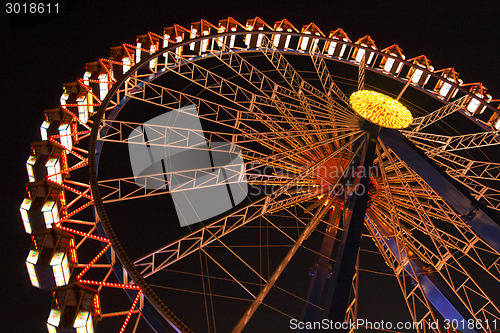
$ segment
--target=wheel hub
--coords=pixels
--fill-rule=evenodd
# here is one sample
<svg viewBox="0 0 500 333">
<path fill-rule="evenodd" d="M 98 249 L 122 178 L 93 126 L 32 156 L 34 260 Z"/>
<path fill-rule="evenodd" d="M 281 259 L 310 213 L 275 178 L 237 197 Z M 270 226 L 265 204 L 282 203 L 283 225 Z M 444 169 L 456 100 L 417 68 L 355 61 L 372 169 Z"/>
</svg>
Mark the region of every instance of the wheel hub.
<svg viewBox="0 0 500 333">
<path fill-rule="evenodd" d="M 402 129 L 407 127 L 412 123 L 413 118 L 409 110 L 398 101 L 384 94 L 368 90 L 361 90 L 353 93 L 350 97 L 350 103 L 355 112 L 361 117 L 379 126 L 396 129 Z"/>
</svg>

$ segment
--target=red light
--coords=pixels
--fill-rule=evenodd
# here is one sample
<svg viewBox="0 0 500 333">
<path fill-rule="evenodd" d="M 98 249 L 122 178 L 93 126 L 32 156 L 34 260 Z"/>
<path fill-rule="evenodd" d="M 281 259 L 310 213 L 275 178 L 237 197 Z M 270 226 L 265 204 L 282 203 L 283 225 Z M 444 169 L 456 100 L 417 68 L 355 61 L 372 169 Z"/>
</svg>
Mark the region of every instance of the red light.
<svg viewBox="0 0 500 333">
<path fill-rule="evenodd" d="M 101 314 L 99 298 L 99 295 L 95 293 L 93 303 L 94 307 L 94 311 L 93 312 L 94 316 L 97 316 Z"/>
<path fill-rule="evenodd" d="M 84 209 L 88 207 L 94 203 L 94 202 L 92 199 L 91 201 L 81 206 L 75 210 L 70 213 L 69 213 L 61 218 L 59 222 L 59 223 L 66 222 L 70 222 L 66 220 L 68 219 Z"/>
<path fill-rule="evenodd" d="M 79 282 L 86 284 L 98 286 L 101 286 L 113 288 L 127 289 L 134 290 L 141 290 L 139 286 L 135 285 L 129 285 L 100 281 L 83 280 L 79 280 Z"/>
<path fill-rule="evenodd" d="M 76 230 L 61 226 L 56 226 L 56 228 L 75 234 L 85 237 L 100 241 L 107 243 L 110 243 L 110 240 L 106 238 L 90 234 Z"/>
<path fill-rule="evenodd" d="M 81 280 L 80 279 L 92 266 L 110 247 L 112 245 L 109 243 L 102 251 L 98 253 L 96 257 L 82 270 L 76 277 L 77 280 Z"/>
<path fill-rule="evenodd" d="M 121 328 L 120 333 L 123 333 L 126 328 L 128 323 L 130 319 L 134 309 L 139 299 L 142 292 L 140 289 L 131 307 L 123 324 Z"/>
</svg>

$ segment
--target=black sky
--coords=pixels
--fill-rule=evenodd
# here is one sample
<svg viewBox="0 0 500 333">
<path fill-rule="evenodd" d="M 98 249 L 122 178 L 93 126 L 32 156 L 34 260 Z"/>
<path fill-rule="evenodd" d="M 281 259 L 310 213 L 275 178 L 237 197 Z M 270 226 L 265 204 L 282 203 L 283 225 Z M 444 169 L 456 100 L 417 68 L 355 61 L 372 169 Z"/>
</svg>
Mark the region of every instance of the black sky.
<svg viewBox="0 0 500 333">
<path fill-rule="evenodd" d="M 465 2 L 438 1 L 256 1 L 152 1 L 60 1 L 60 13 L 49 16 L 37 16 L 33 14 L 5 14 L 2 7 L 0 51 L 1 99 L 0 114 L 3 127 L 1 142 L 3 156 L 1 160 L 3 192 L 1 208 L 6 212 L 2 221 L 4 226 L 1 238 L 2 272 L 2 301 L 0 307 L 3 332 L 44 332 L 51 298 L 48 293 L 31 287 L 24 263 L 30 242 L 29 236 L 25 234 L 18 210 L 24 194 L 24 184 L 27 180 L 25 167 L 30 142 L 39 140 L 39 131 L 44 109 L 57 107 L 63 83 L 70 82 L 83 75 L 85 63 L 109 56 L 109 48 L 124 42 L 133 43 L 137 35 L 150 31 L 161 33 L 163 28 L 177 23 L 189 28 L 190 22 L 205 19 L 215 24 L 221 19 L 231 16 L 241 22 L 258 15 L 271 25 L 277 20 L 287 18 L 298 28 L 313 21 L 326 33 L 339 27 L 343 28 L 353 41 L 369 33 L 380 50 L 397 42 L 408 58 L 424 54 L 431 60 L 436 69 L 454 67 L 466 83 L 482 81 L 494 98 L 500 98 L 500 23 L 500 5 L 494 1 L 470 1 L 468 5 L 445 5 Z"/>
</svg>

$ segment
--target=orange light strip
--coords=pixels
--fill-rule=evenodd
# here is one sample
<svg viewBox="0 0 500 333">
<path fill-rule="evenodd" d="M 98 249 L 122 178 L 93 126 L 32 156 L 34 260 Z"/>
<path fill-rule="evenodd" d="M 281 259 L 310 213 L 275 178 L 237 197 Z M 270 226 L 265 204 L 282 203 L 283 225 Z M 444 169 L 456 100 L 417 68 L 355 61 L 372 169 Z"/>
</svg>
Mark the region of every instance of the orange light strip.
<svg viewBox="0 0 500 333">
<path fill-rule="evenodd" d="M 68 167 L 68 163 L 66 150 L 62 150 L 61 153 L 61 158 L 62 166 L 61 170 L 62 169 L 58 174 L 68 173 L 69 172 Z"/>
<path fill-rule="evenodd" d="M 126 315 L 130 312 L 128 311 L 122 311 L 120 312 L 106 313 L 101 315 L 102 318 L 106 318 L 122 316 Z M 138 310 L 133 310 L 132 313 L 136 313 L 140 311 Z"/>
<path fill-rule="evenodd" d="M 78 281 L 82 283 L 86 284 L 98 286 L 102 286 L 107 287 L 124 289 L 137 290 L 141 290 L 139 286 L 135 285 L 128 285 L 115 283 L 111 283 L 102 281 L 80 280 Z"/>
<path fill-rule="evenodd" d="M 67 190 L 77 194 L 81 196 L 90 200 L 94 200 L 93 199 L 90 195 L 86 194 L 67 185 L 63 183 L 61 184 L 54 181 L 48 178 L 55 176 L 53 175 L 61 174 L 59 173 L 55 174 L 54 174 L 46 176 L 46 179 L 47 181 L 62 187 Z"/>
<path fill-rule="evenodd" d="M 99 236 L 94 235 L 76 230 L 69 228 L 61 226 L 56 226 L 56 228 L 65 231 L 75 234 L 85 237 L 86 237 L 103 242 L 108 243 L 108 244 L 111 243 L 109 239 Z"/>
<path fill-rule="evenodd" d="M 142 48 L 140 48 L 135 45 L 127 44 L 128 43 L 123 43 L 123 45 L 127 46 L 134 49 L 138 49 L 146 53 L 148 53 L 152 54 L 150 50 Z M 135 62 L 135 59 L 134 60 Z"/>
<path fill-rule="evenodd" d="M 83 79 L 81 78 L 77 80 L 84 88 L 90 94 L 98 101 L 100 102 L 96 104 L 86 104 L 86 106 L 92 105 L 93 106 L 100 106 L 102 102 L 102 100 L 95 95 L 92 91 L 89 86 L 85 84 Z M 105 83 L 98 80 L 92 80 L 88 79 L 90 80 L 84 80 L 94 83 Z M 82 106 L 82 105 L 75 104 L 77 105 L 71 104 L 64 104 L 67 106 Z"/>
<path fill-rule="evenodd" d="M 71 114 L 72 120 L 79 122 L 79 120 L 78 116 L 77 116 L 72 112 L 65 107 L 65 105 L 60 105 L 60 106 L 63 110 L 67 111 L 67 112 L 70 116 Z"/>
<path fill-rule="evenodd" d="M 101 105 L 101 103 L 96 103 L 90 104 L 86 103 L 88 104 L 66 104 L 63 106 L 70 107 L 89 106 L 93 106 L 97 107 Z M 98 101 L 100 99 L 96 97 Z"/>
<path fill-rule="evenodd" d="M 110 64 L 106 64 L 105 61 L 104 62 L 102 58 L 98 58 L 100 59 L 98 60 L 101 65 L 105 70 L 109 76 L 111 85 L 115 85 L 113 84 L 117 82 L 117 81 L 112 72 L 112 67 Z"/>
<path fill-rule="evenodd" d="M 75 136 L 80 134 L 84 134 L 91 133 L 91 130 L 87 130 L 85 131 L 80 131 L 72 133 L 68 135 L 69 134 L 61 135 L 51 135 L 51 138 L 59 138 L 65 136 L 63 137 L 71 136 Z"/>
<path fill-rule="evenodd" d="M 61 148 L 69 152 L 75 156 L 82 160 L 86 160 L 86 158 L 80 155 L 72 150 L 70 150 L 54 139 L 55 138 L 60 137 L 60 135 L 56 135 L 58 136 L 52 136 L 48 139 L 52 142 L 57 145 Z"/>
<path fill-rule="evenodd" d="M 118 332 L 122 333 L 124 332 L 127 326 L 133 312 L 135 307 L 136 306 L 142 292 L 140 289 L 131 307 L 123 324 L 120 331 Z"/>
<path fill-rule="evenodd" d="M 79 212 L 93 204 L 94 202 L 95 201 L 91 200 L 89 202 L 81 206 L 75 210 L 62 217 L 59 221 L 59 223 L 65 222 L 67 219 L 73 216 Z"/>
<path fill-rule="evenodd" d="M 117 61 L 110 59 L 99 58 L 99 61 L 101 61 L 113 64 L 120 65 L 124 65 L 124 63 L 122 62 Z"/>
<path fill-rule="evenodd" d="M 88 164 L 88 160 L 83 160 L 85 161 L 82 161 L 69 168 L 68 167 L 68 171 L 72 171 L 81 167 L 87 166 Z"/>
<path fill-rule="evenodd" d="M 93 301 L 94 309 L 94 315 L 99 316 L 101 313 L 100 303 L 99 299 L 99 295 L 95 293 Z"/>
<path fill-rule="evenodd" d="M 81 122 L 79 118 L 71 111 L 67 108 L 66 109 L 66 105 L 60 105 L 61 108 L 71 115 L 73 120 L 83 126 L 90 130 L 91 130 L 91 127 L 86 123 Z M 88 122 L 90 123 L 90 119 Z"/>
<path fill-rule="evenodd" d="M 95 258 L 76 276 L 76 279 L 79 280 L 95 263 L 111 246 L 111 245 L 112 244 L 108 243 L 101 252 L 99 252 Z"/>
</svg>

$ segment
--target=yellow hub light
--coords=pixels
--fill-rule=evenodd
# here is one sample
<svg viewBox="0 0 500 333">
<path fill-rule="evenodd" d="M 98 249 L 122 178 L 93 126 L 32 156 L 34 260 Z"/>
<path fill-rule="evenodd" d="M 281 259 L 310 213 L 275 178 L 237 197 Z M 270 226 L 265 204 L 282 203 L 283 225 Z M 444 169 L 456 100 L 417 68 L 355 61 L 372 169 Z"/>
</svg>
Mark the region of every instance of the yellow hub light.
<svg viewBox="0 0 500 333">
<path fill-rule="evenodd" d="M 350 97 L 350 102 L 352 107 L 357 114 L 363 118 L 377 125 L 384 127 L 396 129 L 400 129 L 408 127 L 412 123 L 413 118 L 409 110 L 398 101 L 384 94 L 368 90 L 361 90 L 353 93 Z"/>
</svg>

